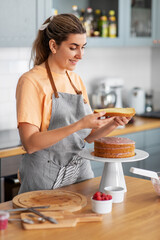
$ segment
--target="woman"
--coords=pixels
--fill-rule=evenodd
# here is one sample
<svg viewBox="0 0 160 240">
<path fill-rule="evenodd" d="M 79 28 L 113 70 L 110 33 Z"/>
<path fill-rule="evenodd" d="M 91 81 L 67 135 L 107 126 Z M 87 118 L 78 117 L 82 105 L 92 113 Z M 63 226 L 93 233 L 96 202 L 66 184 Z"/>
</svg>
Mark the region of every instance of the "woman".
<svg viewBox="0 0 160 240">
<path fill-rule="evenodd" d="M 22 75 L 18 82 L 16 95 L 17 101 L 17 112 L 18 126 L 21 140 L 24 147 L 27 152 L 24 156 L 19 170 L 21 181 L 21 185 L 19 193 L 36 190 L 45 189 L 53 189 L 88 179 L 93 178 L 93 173 L 89 161 L 79 157 L 77 153 L 85 148 L 85 141 L 91 143 L 97 138 L 104 136 L 113 130 L 119 125 L 127 124 L 130 119 L 126 118 L 113 117 L 108 119 L 100 119 L 104 114 L 104 112 L 93 114 L 90 108 L 86 90 L 80 77 L 73 72 L 78 61 L 82 59 L 86 42 L 86 32 L 78 18 L 70 14 L 61 14 L 54 17 L 48 18 L 41 27 L 32 49 L 32 56 L 34 60 L 34 67 L 28 72 Z"/>
</svg>

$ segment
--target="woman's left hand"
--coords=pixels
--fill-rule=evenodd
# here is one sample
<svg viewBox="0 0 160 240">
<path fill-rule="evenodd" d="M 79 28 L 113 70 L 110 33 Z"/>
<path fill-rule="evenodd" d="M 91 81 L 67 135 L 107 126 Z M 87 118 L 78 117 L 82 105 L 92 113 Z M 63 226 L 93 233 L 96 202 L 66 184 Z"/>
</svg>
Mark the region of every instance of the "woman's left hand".
<svg viewBox="0 0 160 240">
<path fill-rule="evenodd" d="M 117 124 L 118 125 L 122 126 L 127 124 L 131 119 L 131 117 L 120 117 L 118 116 L 114 118 L 114 120 Z"/>
</svg>

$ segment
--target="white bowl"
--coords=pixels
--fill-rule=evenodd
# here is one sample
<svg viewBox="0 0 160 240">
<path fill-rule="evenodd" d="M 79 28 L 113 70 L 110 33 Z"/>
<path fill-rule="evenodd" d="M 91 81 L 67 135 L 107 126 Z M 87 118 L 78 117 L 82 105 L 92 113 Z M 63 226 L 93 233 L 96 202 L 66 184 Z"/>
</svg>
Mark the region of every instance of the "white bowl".
<svg viewBox="0 0 160 240">
<path fill-rule="evenodd" d="M 92 197 L 91 199 L 92 207 L 92 211 L 99 214 L 104 214 L 108 213 L 112 211 L 112 199 L 110 200 L 94 200 Z"/>
<path fill-rule="evenodd" d="M 9 214 L 7 211 L 0 211 L 0 230 L 5 230 L 7 228 L 8 224 L 8 219 L 10 215 Z"/>
<path fill-rule="evenodd" d="M 115 186 L 107 186 L 109 187 L 105 187 L 104 190 L 105 194 L 108 194 L 112 196 L 113 203 L 118 203 L 123 202 L 124 198 L 124 189 L 123 187 Z"/>
</svg>

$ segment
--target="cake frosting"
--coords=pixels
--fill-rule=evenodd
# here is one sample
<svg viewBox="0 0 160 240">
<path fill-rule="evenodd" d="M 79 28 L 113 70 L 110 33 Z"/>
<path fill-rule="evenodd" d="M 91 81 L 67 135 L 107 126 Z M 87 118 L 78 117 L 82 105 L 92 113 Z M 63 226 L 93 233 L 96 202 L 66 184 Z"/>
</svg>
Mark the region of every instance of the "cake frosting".
<svg viewBox="0 0 160 240">
<path fill-rule="evenodd" d="M 111 158 L 122 158 L 131 157 L 135 155 L 135 142 L 132 140 L 128 138 L 116 137 L 104 137 L 94 141 L 94 155 L 98 157 Z"/>
</svg>

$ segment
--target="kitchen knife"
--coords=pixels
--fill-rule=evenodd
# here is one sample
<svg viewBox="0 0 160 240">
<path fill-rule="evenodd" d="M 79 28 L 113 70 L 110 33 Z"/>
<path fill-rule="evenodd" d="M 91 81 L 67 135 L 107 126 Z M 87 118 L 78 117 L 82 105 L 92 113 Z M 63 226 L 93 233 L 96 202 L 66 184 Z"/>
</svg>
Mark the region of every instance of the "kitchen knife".
<svg viewBox="0 0 160 240">
<path fill-rule="evenodd" d="M 11 212 L 24 211 L 29 211 L 27 210 L 31 208 L 15 208 L 17 209 L 12 209 L 6 210 L 4 211 Z M 46 205 L 48 206 L 41 206 L 33 207 L 33 209 L 45 209 L 50 207 L 50 205 Z"/>
<path fill-rule="evenodd" d="M 57 220 L 51 217 L 46 216 L 38 211 L 36 210 L 34 209 L 36 208 L 28 208 L 28 211 L 30 211 L 41 217 L 46 220 L 52 223 L 56 224 L 59 222 L 55 221 Z"/>
</svg>

